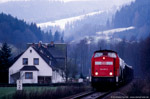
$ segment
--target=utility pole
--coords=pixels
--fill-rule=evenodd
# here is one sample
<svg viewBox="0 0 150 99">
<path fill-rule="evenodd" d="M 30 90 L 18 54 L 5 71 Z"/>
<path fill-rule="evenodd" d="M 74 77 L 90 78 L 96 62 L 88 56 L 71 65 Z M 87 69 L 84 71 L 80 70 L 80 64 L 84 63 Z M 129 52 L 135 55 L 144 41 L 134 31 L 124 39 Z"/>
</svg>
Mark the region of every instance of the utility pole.
<svg viewBox="0 0 150 99">
<path fill-rule="evenodd" d="M 68 79 L 67 75 L 68 77 L 67 70 L 67 45 L 66 43 L 66 48 L 65 61 L 65 70 L 66 82 L 69 81 L 66 79 Z"/>
</svg>

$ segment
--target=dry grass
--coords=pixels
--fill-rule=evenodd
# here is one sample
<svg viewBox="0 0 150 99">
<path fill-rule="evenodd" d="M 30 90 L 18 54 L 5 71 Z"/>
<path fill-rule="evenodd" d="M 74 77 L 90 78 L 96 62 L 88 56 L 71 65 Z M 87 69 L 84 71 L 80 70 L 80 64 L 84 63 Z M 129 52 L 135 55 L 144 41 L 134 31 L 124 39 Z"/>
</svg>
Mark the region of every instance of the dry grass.
<svg viewBox="0 0 150 99">
<path fill-rule="evenodd" d="M 45 90 L 41 92 L 42 91 L 36 91 L 28 93 L 29 92 L 23 91 L 16 91 L 15 95 L 14 93 L 12 97 L 14 99 L 58 99 L 72 95 L 85 91 L 89 89 L 89 88 L 84 86 L 82 87 L 78 87 L 70 86 L 68 87 L 60 87 L 55 90 L 47 89 L 45 89 Z M 5 98 L 10 98 L 8 97 L 7 97 Z"/>
<path fill-rule="evenodd" d="M 109 95 L 104 99 L 113 99 L 120 98 L 118 99 L 129 98 L 136 98 L 140 99 L 140 97 L 143 98 L 150 98 L 150 82 L 148 80 L 142 79 L 140 79 L 136 80 L 138 79 L 134 80 L 130 83 L 125 86 L 124 86 L 115 92 L 114 92 L 110 95 Z"/>
<path fill-rule="evenodd" d="M 145 80 L 142 79 L 141 79 L 134 81 L 131 85 L 131 86 L 128 91 L 127 94 L 129 96 L 149 96 L 150 94 L 150 85 L 149 81 L 144 79 Z"/>
</svg>

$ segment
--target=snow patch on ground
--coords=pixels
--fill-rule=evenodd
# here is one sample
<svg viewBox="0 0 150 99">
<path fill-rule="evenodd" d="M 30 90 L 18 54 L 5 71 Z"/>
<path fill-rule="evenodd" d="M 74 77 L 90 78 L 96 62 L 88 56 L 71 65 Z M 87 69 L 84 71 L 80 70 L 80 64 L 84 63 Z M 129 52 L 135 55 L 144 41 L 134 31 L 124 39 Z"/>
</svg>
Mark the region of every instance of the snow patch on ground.
<svg viewBox="0 0 150 99">
<path fill-rule="evenodd" d="M 117 32 L 121 32 L 134 29 L 136 28 L 132 26 L 129 27 L 123 28 L 118 28 L 104 31 L 96 32 L 96 33 L 100 35 L 103 34 L 108 35 L 109 34 L 113 34 Z"/>
<path fill-rule="evenodd" d="M 117 28 L 104 31 L 96 32 L 98 38 L 100 39 L 104 39 L 109 40 L 113 38 L 116 38 L 112 36 L 116 33 L 132 30 L 136 28 L 133 26 L 129 26 L 131 27 Z M 118 40 L 120 41 L 119 38 Z"/>
<path fill-rule="evenodd" d="M 56 27 L 54 26 L 59 26 L 61 30 L 65 30 L 66 23 L 67 24 L 71 24 L 76 21 L 81 20 L 88 16 L 91 16 L 103 13 L 105 11 L 96 11 L 98 12 L 94 12 L 83 15 L 78 16 L 74 17 L 67 18 L 54 21 L 50 22 L 52 21 L 49 22 L 36 24 L 38 25 L 36 26 L 43 28 L 47 28 L 49 26 Z"/>
</svg>

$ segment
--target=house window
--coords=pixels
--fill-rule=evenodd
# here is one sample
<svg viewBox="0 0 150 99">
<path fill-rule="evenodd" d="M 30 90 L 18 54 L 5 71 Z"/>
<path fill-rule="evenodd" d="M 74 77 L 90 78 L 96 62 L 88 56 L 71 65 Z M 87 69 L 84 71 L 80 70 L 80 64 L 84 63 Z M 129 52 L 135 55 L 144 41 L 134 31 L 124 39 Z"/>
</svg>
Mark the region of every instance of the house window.
<svg viewBox="0 0 150 99">
<path fill-rule="evenodd" d="M 25 79 L 33 79 L 33 72 L 25 72 Z"/>
<path fill-rule="evenodd" d="M 28 58 L 23 58 L 23 65 L 28 65 Z"/>
<path fill-rule="evenodd" d="M 34 65 L 39 65 L 39 58 L 34 58 Z"/>
<path fill-rule="evenodd" d="M 32 53 L 32 50 L 30 50 L 30 53 Z"/>
</svg>

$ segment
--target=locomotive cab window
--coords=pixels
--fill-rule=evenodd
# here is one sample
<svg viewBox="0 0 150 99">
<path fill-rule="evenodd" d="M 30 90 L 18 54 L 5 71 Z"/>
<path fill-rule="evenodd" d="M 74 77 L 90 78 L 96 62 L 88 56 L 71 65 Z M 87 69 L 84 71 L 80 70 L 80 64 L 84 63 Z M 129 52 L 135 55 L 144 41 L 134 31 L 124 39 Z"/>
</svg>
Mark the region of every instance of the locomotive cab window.
<svg viewBox="0 0 150 99">
<path fill-rule="evenodd" d="M 99 57 L 100 57 L 104 54 L 102 53 L 95 53 L 95 54 L 94 58 Z"/>
<path fill-rule="evenodd" d="M 116 55 L 116 53 L 110 52 L 98 52 L 96 53 L 95 54 L 94 58 L 104 56 L 102 55 L 114 58 L 118 57 Z"/>
<path fill-rule="evenodd" d="M 111 54 L 109 51 L 108 55 L 109 57 L 116 58 L 117 57 L 116 54 L 111 52 Z"/>
</svg>

